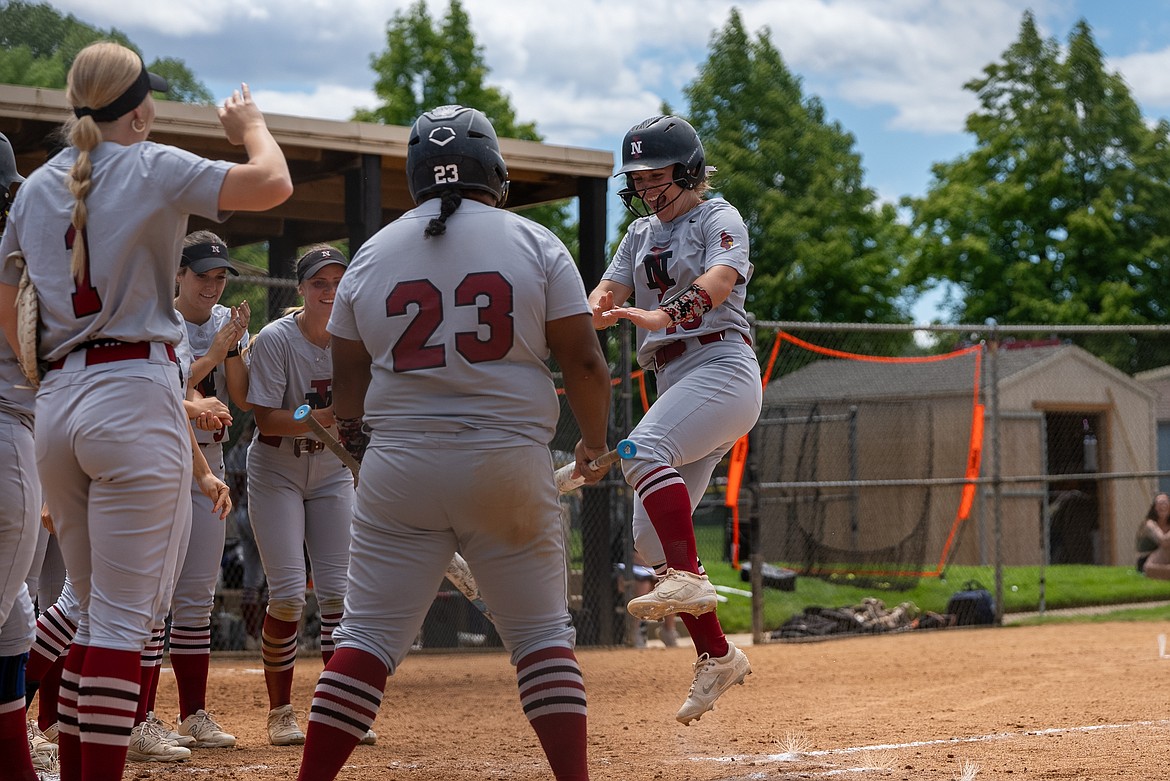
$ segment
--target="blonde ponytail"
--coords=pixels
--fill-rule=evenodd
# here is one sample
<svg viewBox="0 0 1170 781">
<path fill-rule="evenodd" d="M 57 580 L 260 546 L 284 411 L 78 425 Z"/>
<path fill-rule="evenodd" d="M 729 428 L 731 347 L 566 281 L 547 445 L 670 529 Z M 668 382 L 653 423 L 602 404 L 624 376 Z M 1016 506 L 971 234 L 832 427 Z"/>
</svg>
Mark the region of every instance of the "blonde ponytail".
<svg viewBox="0 0 1170 781">
<path fill-rule="evenodd" d="M 108 105 L 119 97 L 142 73 L 142 63 L 138 54 L 119 44 L 107 40 L 89 45 L 79 52 L 69 70 L 67 81 L 67 100 L 72 107 L 99 107 Z M 65 129 L 70 142 L 78 151 L 78 156 L 69 173 L 68 188 L 76 200 L 70 221 L 75 231 L 71 259 L 71 274 L 79 284 L 84 280 L 87 261 L 84 233 L 88 217 L 86 201 L 92 187 L 92 165 L 89 154 L 104 140 L 101 131 L 91 115 L 68 119 Z"/>
</svg>

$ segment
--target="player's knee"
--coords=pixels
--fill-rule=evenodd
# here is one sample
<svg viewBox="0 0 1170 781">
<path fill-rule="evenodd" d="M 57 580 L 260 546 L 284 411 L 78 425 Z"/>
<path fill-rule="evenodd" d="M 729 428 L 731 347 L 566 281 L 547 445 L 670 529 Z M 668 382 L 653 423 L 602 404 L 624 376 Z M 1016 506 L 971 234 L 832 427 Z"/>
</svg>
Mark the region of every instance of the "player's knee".
<svg viewBox="0 0 1170 781">
<path fill-rule="evenodd" d="M 292 622 L 299 621 L 302 616 L 305 604 L 303 597 L 299 599 L 294 598 L 282 599 L 276 599 L 270 598 L 268 603 L 267 614 L 278 620 Z"/>
<path fill-rule="evenodd" d="M 344 597 L 323 597 L 318 600 L 320 613 L 324 615 L 332 615 L 339 614 L 343 611 L 344 601 Z"/>
<path fill-rule="evenodd" d="M 626 481 L 631 487 L 635 486 L 645 477 L 657 469 L 664 467 L 671 467 L 673 462 L 670 455 L 648 447 L 645 453 L 640 445 L 636 456 L 622 461 L 623 474 Z"/>
</svg>

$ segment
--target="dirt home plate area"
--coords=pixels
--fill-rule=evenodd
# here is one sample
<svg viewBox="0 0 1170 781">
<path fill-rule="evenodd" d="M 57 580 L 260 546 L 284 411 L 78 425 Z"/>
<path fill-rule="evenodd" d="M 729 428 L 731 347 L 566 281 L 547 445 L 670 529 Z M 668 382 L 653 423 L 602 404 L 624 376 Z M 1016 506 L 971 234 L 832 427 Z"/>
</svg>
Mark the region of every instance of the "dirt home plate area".
<svg viewBox="0 0 1170 781">
<path fill-rule="evenodd" d="M 1116 623 L 948 630 L 792 644 L 745 645 L 755 672 L 721 699 L 715 710 L 687 728 L 673 719 L 689 688 L 693 655 L 689 647 L 578 651 L 588 687 L 590 771 L 594 781 L 723 781 L 791 779 L 1165 779 L 1170 738 L 1170 658 L 1159 658 L 1158 635 L 1170 631 L 1170 622 Z M 548 780 L 552 777 L 518 704 L 514 676 L 505 654 L 412 654 L 391 682 L 375 727 L 378 745 L 357 747 L 339 778 L 351 781 Z M 296 779 L 301 748 L 270 748 L 265 735 L 266 700 L 258 656 L 213 657 L 208 703 L 217 721 L 240 738 L 238 748 L 196 750 L 191 760 L 178 765 L 130 764 L 125 779 Z M 293 701 L 303 725 L 321 663 L 319 658 L 298 659 Z M 168 668 L 160 684 L 158 711 L 173 720 L 177 693 Z"/>
</svg>

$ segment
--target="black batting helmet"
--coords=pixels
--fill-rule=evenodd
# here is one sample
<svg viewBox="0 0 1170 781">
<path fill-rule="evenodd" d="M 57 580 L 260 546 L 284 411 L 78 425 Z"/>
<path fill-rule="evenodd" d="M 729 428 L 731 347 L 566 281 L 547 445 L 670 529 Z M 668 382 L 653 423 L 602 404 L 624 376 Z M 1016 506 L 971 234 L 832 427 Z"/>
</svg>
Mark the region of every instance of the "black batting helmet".
<svg viewBox="0 0 1170 781">
<path fill-rule="evenodd" d="M 676 116 L 655 116 L 640 123 L 629 130 L 623 139 L 622 166 L 616 175 L 622 175 L 637 171 L 653 170 L 675 165 L 674 178 L 683 189 L 693 189 L 706 179 L 705 157 L 702 144 L 694 128 L 686 121 Z"/>
<path fill-rule="evenodd" d="M 455 105 L 448 105 L 435 108 L 422 114 L 413 125 L 408 144 L 406 167 L 408 190 L 416 204 L 433 194 L 449 189 L 470 189 L 488 192 L 495 196 L 497 207 L 506 203 L 509 184 L 506 164 L 500 152 L 497 136 L 492 125 L 485 115 L 477 109 Z"/>
<path fill-rule="evenodd" d="M 10 142 L 4 135 L 0 133 L 0 188 L 6 190 L 14 183 L 22 183 L 24 179 L 17 170 L 14 151 Z"/>
</svg>

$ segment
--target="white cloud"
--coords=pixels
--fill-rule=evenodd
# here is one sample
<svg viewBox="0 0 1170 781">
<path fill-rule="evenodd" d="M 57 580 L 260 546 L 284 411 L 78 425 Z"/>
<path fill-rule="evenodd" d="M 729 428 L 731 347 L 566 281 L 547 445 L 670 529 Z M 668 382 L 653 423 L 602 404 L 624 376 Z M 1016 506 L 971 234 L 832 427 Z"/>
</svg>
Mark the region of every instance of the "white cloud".
<svg viewBox="0 0 1170 781">
<path fill-rule="evenodd" d="M 253 99 L 264 112 L 268 113 L 347 121 L 352 117 L 356 108 L 373 108 L 378 104 L 373 90 L 361 90 L 339 85 L 317 85 L 312 91 L 281 91 L 260 89 L 253 92 Z"/>
<path fill-rule="evenodd" d="M 1164 109 L 1170 108 L 1170 47 L 1159 51 L 1145 52 L 1109 59 L 1107 66 L 1110 70 L 1120 72 L 1139 103 Z"/>
<path fill-rule="evenodd" d="M 930 166 L 918 146 L 952 150 L 939 142 L 962 137 L 965 118 L 978 104 L 962 84 L 976 77 L 1016 39 L 1023 12 L 1033 10 L 1043 35 L 1065 40 L 1077 16 L 1083 15 L 1110 40 L 1111 66 L 1121 70 L 1143 107 L 1170 105 L 1170 52 L 1164 31 L 1143 30 L 1140 54 L 1125 51 L 1137 34 L 1120 21 L 1112 0 L 662 0 L 571 0 L 462 0 L 490 70 L 488 82 L 507 91 L 521 120 L 533 121 L 551 143 L 615 150 L 625 129 L 658 110 L 663 99 L 685 111 L 681 91 L 707 56 L 711 35 L 725 26 L 733 7 L 738 8 L 751 37 L 766 27 L 789 69 L 802 81 L 806 96 L 820 96 L 834 118 L 866 143 L 862 150 L 882 192 L 917 192 Z M 385 49 L 385 28 L 395 12 L 408 8 L 412 0 L 180 0 L 52 0 L 54 6 L 95 25 L 120 28 L 142 47 L 147 57 L 178 56 L 221 98 L 243 79 L 251 83 L 264 110 L 325 118 L 348 118 L 356 106 L 373 106 L 371 56 Z M 450 0 L 426 0 L 432 18 L 441 19 Z M 899 151 L 891 153 L 891 138 L 899 139 Z"/>
</svg>

